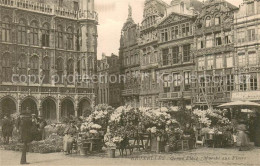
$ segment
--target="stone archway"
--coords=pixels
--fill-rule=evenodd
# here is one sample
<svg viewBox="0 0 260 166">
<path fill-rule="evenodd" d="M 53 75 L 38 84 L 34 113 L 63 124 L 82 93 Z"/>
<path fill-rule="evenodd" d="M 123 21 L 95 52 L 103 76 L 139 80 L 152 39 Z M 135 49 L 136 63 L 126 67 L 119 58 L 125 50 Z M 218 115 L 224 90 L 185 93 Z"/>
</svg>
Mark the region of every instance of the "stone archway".
<svg viewBox="0 0 260 166">
<path fill-rule="evenodd" d="M 0 110 L 2 111 L 0 111 L 2 115 L 10 115 L 16 112 L 16 107 L 17 109 L 15 101 L 9 97 L 6 97 L 2 99 L 0 105 Z"/>
<path fill-rule="evenodd" d="M 71 100 L 67 98 L 68 99 L 64 99 L 61 103 L 61 117 L 69 117 L 71 115 L 75 115 L 74 104 Z"/>
<path fill-rule="evenodd" d="M 21 111 L 22 111 L 26 110 L 27 106 L 29 109 L 31 114 L 36 114 L 37 117 L 38 115 L 37 105 L 36 102 L 31 98 L 26 98 L 26 99 L 22 101 L 21 106 Z"/>
<path fill-rule="evenodd" d="M 82 116 L 84 115 L 86 117 L 90 115 L 91 113 L 91 104 L 88 99 L 83 99 L 79 102 L 78 107 L 78 116 Z"/>
<path fill-rule="evenodd" d="M 42 116 L 45 118 L 43 119 L 56 120 L 56 104 L 54 100 L 50 98 L 46 98 L 42 103 Z"/>
</svg>

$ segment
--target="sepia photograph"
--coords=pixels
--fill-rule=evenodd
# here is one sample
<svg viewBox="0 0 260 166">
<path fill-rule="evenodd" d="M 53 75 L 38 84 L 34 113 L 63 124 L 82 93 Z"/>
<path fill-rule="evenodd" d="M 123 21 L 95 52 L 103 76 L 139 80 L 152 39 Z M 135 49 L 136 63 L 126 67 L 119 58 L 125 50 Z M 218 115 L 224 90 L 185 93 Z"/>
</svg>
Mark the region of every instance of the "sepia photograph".
<svg viewBox="0 0 260 166">
<path fill-rule="evenodd" d="M 260 0 L 0 0 L 0 165 L 71 166 L 83 165 L 92 166 L 174 166 L 260 166 Z"/>
</svg>

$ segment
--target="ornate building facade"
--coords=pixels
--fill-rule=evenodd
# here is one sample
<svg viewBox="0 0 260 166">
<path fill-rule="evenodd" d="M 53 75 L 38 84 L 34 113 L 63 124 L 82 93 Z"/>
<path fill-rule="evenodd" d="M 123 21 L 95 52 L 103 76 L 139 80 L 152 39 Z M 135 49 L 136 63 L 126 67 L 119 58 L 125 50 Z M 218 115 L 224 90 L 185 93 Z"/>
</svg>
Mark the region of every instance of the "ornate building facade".
<svg viewBox="0 0 260 166">
<path fill-rule="evenodd" d="M 95 85 L 87 78 L 79 77 L 86 75 L 90 76 L 96 73 L 97 41 L 97 28 L 98 18 L 94 8 L 94 0 L 74 0 L 76 1 L 64 0 L 47 1 L 37 0 L 24 1 L 16 0 L 0 1 L 0 55 L 1 63 L 0 67 L 1 73 L 0 82 L 0 92 L 1 112 L 8 113 L 20 112 L 28 107 L 34 113 L 38 115 L 42 115 L 47 119 L 59 121 L 63 117 L 71 115 L 81 116 L 85 109 L 88 109 L 95 105 Z"/>
<path fill-rule="evenodd" d="M 260 101 L 260 1 L 254 0 L 249 0 L 251 1 L 246 1 L 241 5 L 239 10 L 235 14 L 234 26 L 235 48 L 235 82 L 236 84 L 234 90 L 231 95 L 231 100 L 234 101 L 239 100 L 243 100 Z"/>
<path fill-rule="evenodd" d="M 188 3 L 177 1 L 172 1 L 170 6 L 168 10 L 170 14 L 162 20 L 158 26 L 158 30 L 160 38 L 159 42 L 160 58 L 159 66 L 157 70 L 160 76 L 159 83 L 159 100 L 162 106 L 177 106 L 178 101 L 182 99 L 186 100 L 186 104 L 190 105 L 192 97 L 191 82 L 191 77 L 194 73 L 195 64 L 193 52 L 194 48 L 194 23 L 196 19 L 196 14 L 199 13 L 201 8 L 199 6 L 203 4 L 198 1 L 189 1 L 192 3 Z"/>
<path fill-rule="evenodd" d="M 120 67 L 121 75 L 124 76 L 121 83 L 122 83 L 122 94 L 123 104 L 131 105 L 131 106 L 135 107 L 139 107 L 140 105 L 139 101 L 140 89 L 140 55 L 137 41 L 139 36 L 139 25 L 135 24 L 132 18 L 132 9 L 129 5 L 128 17 L 122 29 L 121 34 L 119 53 L 119 61 L 121 65 Z"/>
<path fill-rule="evenodd" d="M 193 52 L 196 57 L 195 62 L 196 63 L 195 72 L 197 80 L 193 85 L 193 103 L 198 106 L 209 107 L 230 101 L 230 95 L 234 88 L 235 57 L 234 38 L 233 24 L 234 20 L 234 13 L 239 9 L 226 1 L 222 0 L 211 0 L 204 2 L 201 13 L 198 16 L 195 22 L 194 41 L 196 50 Z"/>
<path fill-rule="evenodd" d="M 119 107 L 121 104 L 121 89 L 122 84 L 119 79 L 120 79 L 119 74 L 120 76 L 120 67 L 119 58 L 117 55 L 113 54 L 110 56 L 106 56 L 104 53 L 101 60 L 98 60 L 98 66 L 97 70 L 99 78 L 98 85 L 98 103 L 101 104 L 107 104 L 115 108 Z"/>
</svg>

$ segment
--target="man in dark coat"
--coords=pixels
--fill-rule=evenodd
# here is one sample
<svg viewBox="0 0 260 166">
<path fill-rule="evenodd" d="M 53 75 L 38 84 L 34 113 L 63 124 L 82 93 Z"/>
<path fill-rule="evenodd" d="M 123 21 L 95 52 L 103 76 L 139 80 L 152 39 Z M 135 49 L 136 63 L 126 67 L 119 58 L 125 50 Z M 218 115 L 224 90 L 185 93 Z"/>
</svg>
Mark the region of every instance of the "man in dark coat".
<svg viewBox="0 0 260 166">
<path fill-rule="evenodd" d="M 27 107 L 26 110 L 22 112 L 18 120 L 19 121 L 18 124 L 21 136 L 21 141 L 23 142 L 23 146 L 21 159 L 20 164 L 28 164 L 26 160 L 26 154 L 28 147 L 28 143 L 32 142 L 33 139 L 32 134 L 32 120 L 29 109 Z"/>
<path fill-rule="evenodd" d="M 2 123 L 2 131 L 4 140 L 4 144 L 9 144 L 9 139 L 12 135 L 12 132 L 13 128 L 11 119 L 5 115 Z"/>
<path fill-rule="evenodd" d="M 44 140 L 45 138 L 45 128 L 47 125 L 47 123 L 41 114 L 39 117 L 39 123 L 38 121 L 39 127 L 39 131 L 41 136 L 41 140 Z"/>
</svg>

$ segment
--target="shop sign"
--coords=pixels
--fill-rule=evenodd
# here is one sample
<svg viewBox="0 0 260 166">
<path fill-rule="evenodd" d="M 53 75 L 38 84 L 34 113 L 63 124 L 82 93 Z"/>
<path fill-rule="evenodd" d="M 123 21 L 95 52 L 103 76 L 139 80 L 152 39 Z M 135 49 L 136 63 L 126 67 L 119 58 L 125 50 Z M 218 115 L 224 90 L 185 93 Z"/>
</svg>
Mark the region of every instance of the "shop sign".
<svg viewBox="0 0 260 166">
<path fill-rule="evenodd" d="M 249 91 L 245 92 L 232 92 L 231 96 L 231 100 L 234 101 L 242 100 L 245 101 L 253 101 L 260 100 L 260 91 Z"/>
</svg>

